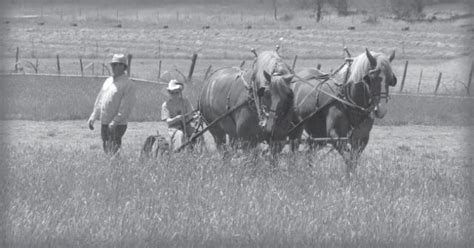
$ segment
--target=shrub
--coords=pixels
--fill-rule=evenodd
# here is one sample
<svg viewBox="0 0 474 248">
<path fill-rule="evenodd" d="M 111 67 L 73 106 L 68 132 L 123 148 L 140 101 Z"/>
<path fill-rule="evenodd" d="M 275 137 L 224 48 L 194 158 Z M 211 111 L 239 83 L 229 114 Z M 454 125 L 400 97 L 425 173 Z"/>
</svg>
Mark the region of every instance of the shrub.
<svg viewBox="0 0 474 248">
<path fill-rule="evenodd" d="M 390 0 L 390 4 L 391 10 L 395 15 L 396 18 L 403 19 L 415 17 L 419 17 L 422 13 L 424 8 L 431 0 Z"/>
</svg>

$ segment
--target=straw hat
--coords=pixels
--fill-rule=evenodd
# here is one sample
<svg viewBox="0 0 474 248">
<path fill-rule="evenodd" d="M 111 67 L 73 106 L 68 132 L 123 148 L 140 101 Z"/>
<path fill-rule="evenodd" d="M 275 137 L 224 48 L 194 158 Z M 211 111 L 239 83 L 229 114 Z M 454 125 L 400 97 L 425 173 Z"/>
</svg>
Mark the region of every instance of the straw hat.
<svg viewBox="0 0 474 248">
<path fill-rule="evenodd" d="M 173 79 L 169 81 L 167 89 L 169 91 L 174 91 L 181 90 L 179 91 L 183 90 L 184 86 L 183 84 L 179 82 L 175 79 Z"/>
<path fill-rule="evenodd" d="M 127 59 L 125 55 L 123 54 L 114 54 L 110 62 L 110 64 L 121 63 L 125 65 L 127 68 Z"/>
</svg>

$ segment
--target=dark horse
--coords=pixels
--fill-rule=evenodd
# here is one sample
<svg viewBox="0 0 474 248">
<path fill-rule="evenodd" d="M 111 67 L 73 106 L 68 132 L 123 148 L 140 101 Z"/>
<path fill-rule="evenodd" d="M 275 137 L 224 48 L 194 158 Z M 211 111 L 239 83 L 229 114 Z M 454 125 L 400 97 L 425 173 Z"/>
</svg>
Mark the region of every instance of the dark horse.
<svg viewBox="0 0 474 248">
<path fill-rule="evenodd" d="M 264 51 L 257 56 L 251 70 L 244 71 L 239 68 L 223 68 L 216 71 L 208 77 L 205 83 L 198 102 L 198 107 L 206 123 L 209 124 L 225 115 L 225 117 L 213 124 L 209 130 L 213 136 L 217 147 L 221 148 L 226 142 L 226 135 L 228 135 L 231 145 L 238 144 L 242 147 L 249 148 L 255 147 L 259 142 L 266 141 L 270 143 L 286 139 L 293 114 L 293 94 L 290 88 L 293 76 L 290 69 L 275 51 Z"/>
<path fill-rule="evenodd" d="M 351 64 L 346 63 L 334 77 L 328 76 L 314 69 L 302 71 L 296 75 L 303 80 L 296 81 L 292 86 L 295 96 L 295 109 L 294 124 L 303 123 L 290 132 L 290 140 L 296 140 L 300 138 L 304 129 L 312 138 L 329 138 L 330 142 L 344 158 L 346 165 L 346 177 L 354 172 L 358 159 L 368 143 L 370 132 L 374 122 L 374 117 L 383 118 L 386 113 L 385 104 L 388 100 L 389 92 L 389 86 L 395 86 L 397 81 L 396 77 L 392 71 L 390 63 L 394 58 L 394 51 L 389 57 L 381 53 L 369 52 L 366 48 L 366 52 L 354 58 Z M 325 78 L 318 84 L 312 79 L 320 79 Z M 385 98 L 385 102 L 380 100 Z"/>
</svg>

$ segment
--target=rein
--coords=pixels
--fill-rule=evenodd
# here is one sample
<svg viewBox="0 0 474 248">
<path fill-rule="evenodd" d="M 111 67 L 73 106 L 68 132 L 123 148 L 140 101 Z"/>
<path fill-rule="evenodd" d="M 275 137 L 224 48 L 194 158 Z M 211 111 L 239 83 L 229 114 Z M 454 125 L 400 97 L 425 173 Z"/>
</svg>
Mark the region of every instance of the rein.
<svg viewBox="0 0 474 248">
<path fill-rule="evenodd" d="M 262 109 L 260 98 L 258 97 L 256 84 L 255 80 L 251 80 L 251 84 L 250 84 L 245 80 L 244 73 L 245 71 L 242 70 L 240 75 L 239 76 L 242 80 L 244 84 L 244 85 L 248 90 L 252 101 L 254 102 L 259 121 L 260 124 L 264 119 L 263 115 L 268 116 L 268 114 Z"/>
<path fill-rule="evenodd" d="M 369 112 L 372 111 L 368 108 L 364 108 L 358 105 L 354 104 L 339 97 L 331 93 L 325 91 L 319 88 L 314 87 L 313 90 L 316 90 L 320 92 L 321 93 L 325 94 L 338 101 L 344 104 L 357 109 L 364 112 Z M 310 82 L 302 78 L 297 75 L 295 75 L 296 78 L 305 83 L 311 86 L 313 86 Z M 319 107 L 318 110 L 320 109 Z"/>
</svg>

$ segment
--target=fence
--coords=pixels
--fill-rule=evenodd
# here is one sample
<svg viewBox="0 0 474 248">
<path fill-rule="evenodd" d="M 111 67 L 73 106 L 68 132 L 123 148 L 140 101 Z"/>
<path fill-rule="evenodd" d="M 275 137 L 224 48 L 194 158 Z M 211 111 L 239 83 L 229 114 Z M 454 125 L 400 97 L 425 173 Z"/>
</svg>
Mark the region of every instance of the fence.
<svg viewBox="0 0 474 248">
<path fill-rule="evenodd" d="M 41 75 L 55 75 L 75 77 L 76 76 L 81 76 L 85 77 L 93 75 L 94 76 L 110 76 L 111 72 L 107 63 L 94 61 L 88 63 L 84 63 L 84 60 L 80 55 L 77 59 L 79 66 L 79 70 L 78 74 L 65 74 L 62 70 L 62 65 L 60 56 L 56 54 L 55 73 L 41 73 Z M 17 46 L 16 51 L 14 67 L 13 72 L 2 73 L 5 74 L 27 74 L 26 69 L 30 70 L 36 74 L 40 74 L 39 67 L 39 61 L 36 57 L 33 62 L 26 59 L 20 59 L 20 50 Z M 177 74 L 184 81 L 192 81 L 198 54 L 194 53 L 192 56 L 190 67 L 186 77 L 179 69 L 175 69 Z M 163 83 L 163 81 L 169 81 L 169 79 L 162 79 L 162 61 L 160 58 L 158 65 L 158 72 L 156 77 L 156 81 L 136 78 L 131 78 L 135 80 L 146 81 L 152 83 Z M 130 78 L 132 69 L 132 54 L 128 54 L 128 63 L 127 74 Z M 211 66 L 209 66 L 206 76 L 210 73 Z"/>
<path fill-rule="evenodd" d="M 462 97 L 471 97 L 471 88 L 474 66 L 474 62 L 471 62 L 471 66 L 469 72 L 466 76 L 466 82 L 458 81 L 456 83 L 462 84 L 464 93 L 452 94 L 440 94 L 440 88 L 443 84 L 443 72 L 438 72 L 436 79 L 434 83 L 434 88 L 427 95 L 425 87 L 425 92 L 421 94 L 420 89 L 424 86 L 423 81 L 424 72 L 423 69 L 420 70 L 415 94 L 424 97 L 451 97 L 455 98 Z M 104 75 L 110 75 L 111 73 L 106 63 L 98 62 L 90 62 L 85 64 L 82 57 L 78 57 L 79 67 L 79 73 L 76 75 L 67 75 L 70 76 L 86 76 L 88 71 L 93 75 L 101 74 Z M 28 68 L 38 75 L 39 72 L 39 62 L 37 58 L 33 62 L 25 59 L 20 59 L 20 49 L 17 47 L 16 51 L 14 71 L 15 74 L 22 73 L 26 73 L 24 68 Z M 178 69 L 176 67 L 176 73 L 183 81 L 188 82 L 193 80 L 193 76 L 198 56 L 195 52 L 191 57 L 191 63 L 188 71 L 187 76 Z M 404 92 L 406 82 L 407 74 L 409 70 L 409 60 L 405 61 L 402 77 L 398 87 L 398 92 L 392 92 L 391 95 L 400 95 L 413 94 L 413 92 Z M 166 83 L 170 78 L 162 79 L 162 61 L 160 58 L 158 65 L 156 80 L 149 80 L 133 78 L 136 80 L 146 81 L 154 83 Z M 63 75 L 65 76 L 61 70 L 61 63 L 60 56 L 56 54 L 56 75 Z M 131 75 L 132 65 L 132 55 L 128 55 L 128 59 L 129 67 L 127 72 L 129 76 Z M 211 72 L 212 64 L 207 67 L 207 69 L 204 74 L 204 80 Z M 296 55 L 292 62 L 292 68 L 294 69 L 297 62 L 298 56 Z M 240 66 L 241 68 L 245 63 L 245 59 Z M 320 68 L 320 64 L 318 64 L 318 69 Z"/>
</svg>

